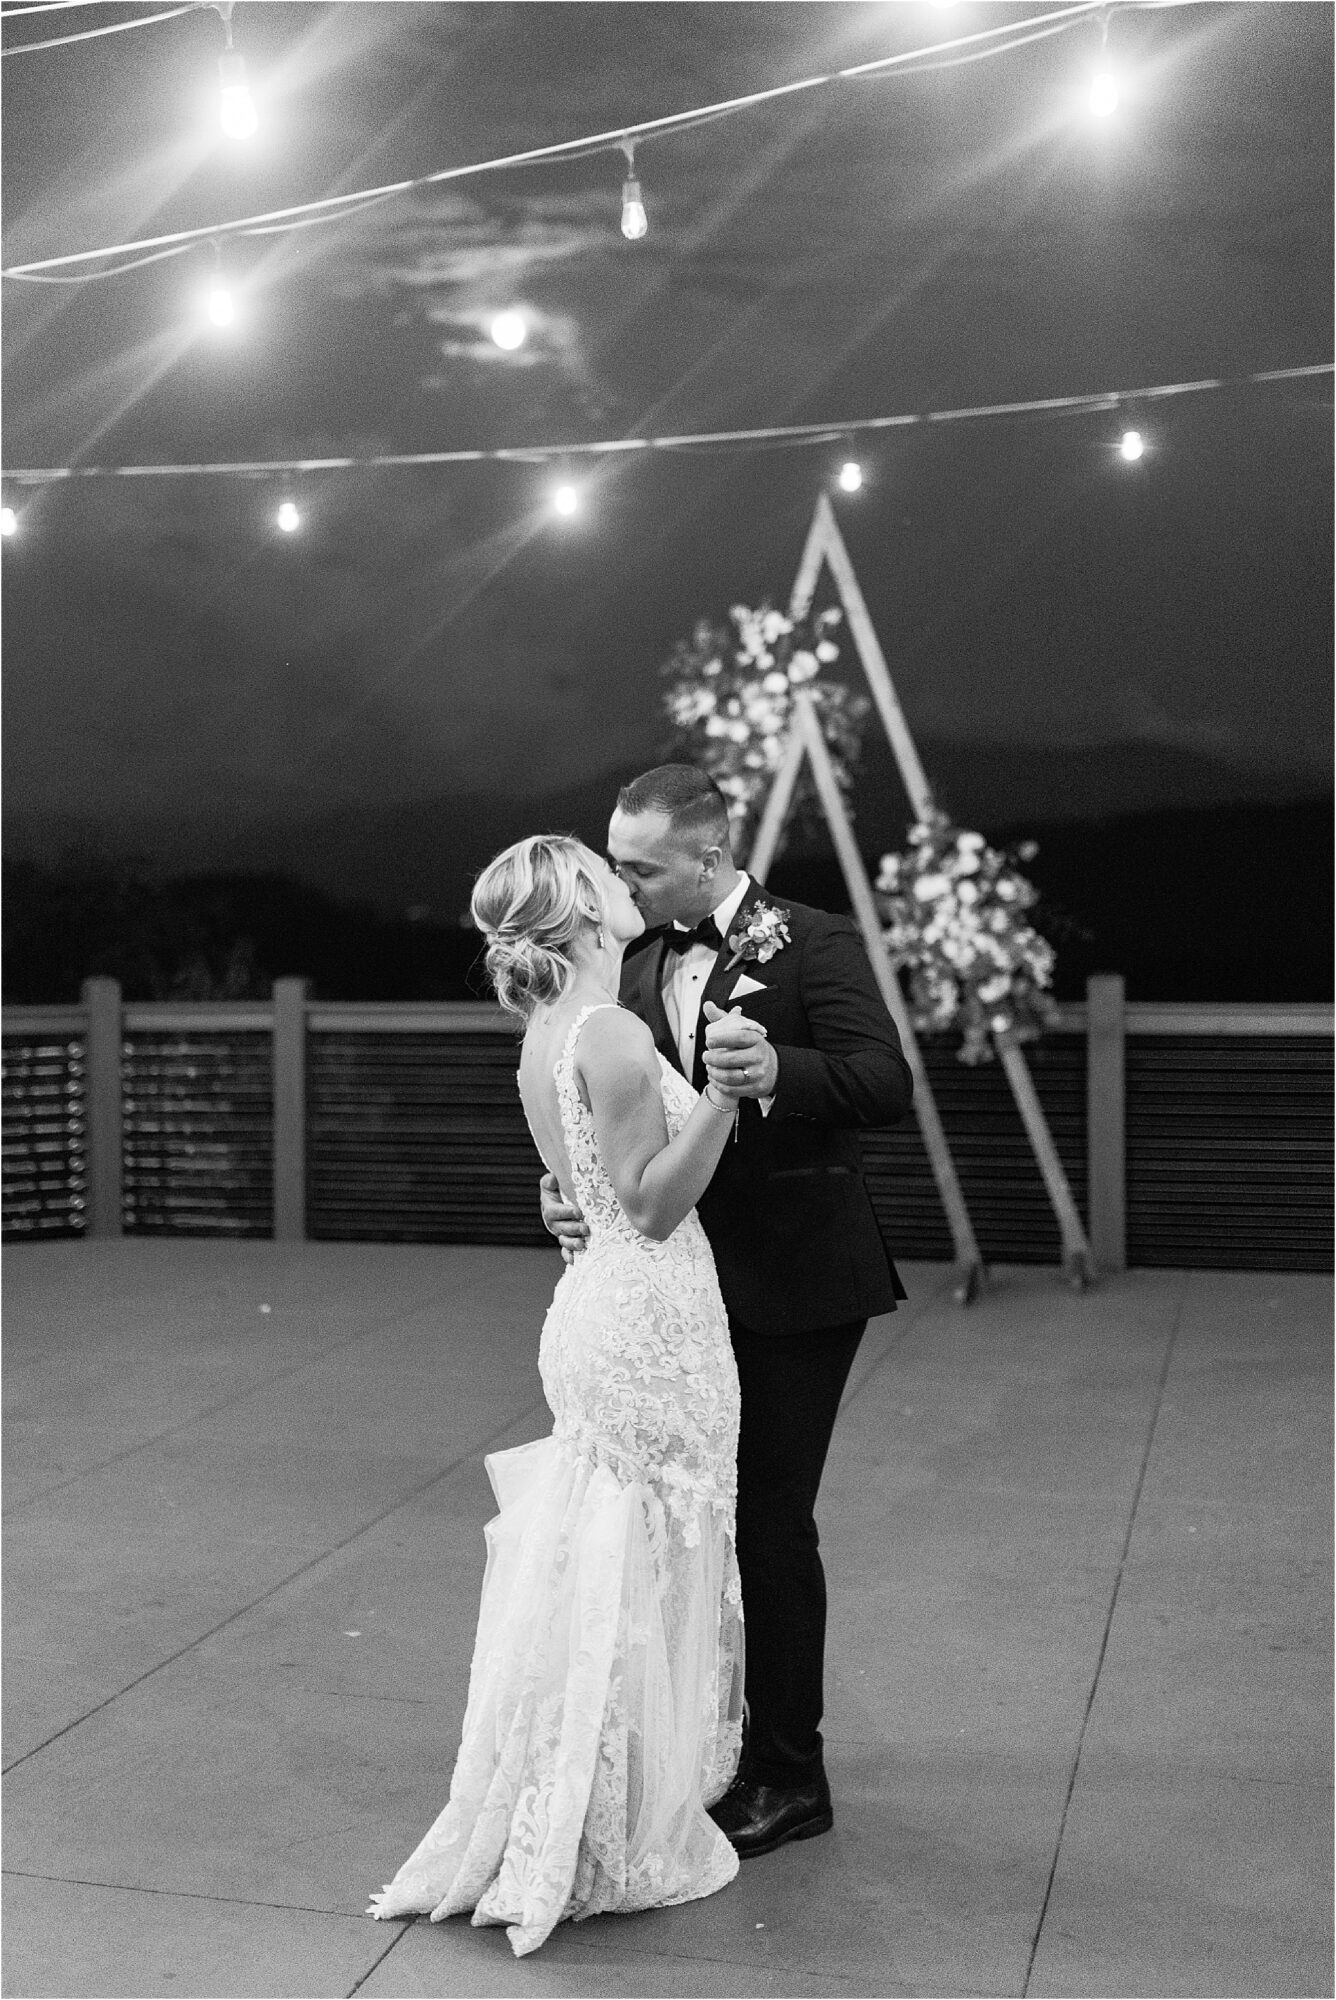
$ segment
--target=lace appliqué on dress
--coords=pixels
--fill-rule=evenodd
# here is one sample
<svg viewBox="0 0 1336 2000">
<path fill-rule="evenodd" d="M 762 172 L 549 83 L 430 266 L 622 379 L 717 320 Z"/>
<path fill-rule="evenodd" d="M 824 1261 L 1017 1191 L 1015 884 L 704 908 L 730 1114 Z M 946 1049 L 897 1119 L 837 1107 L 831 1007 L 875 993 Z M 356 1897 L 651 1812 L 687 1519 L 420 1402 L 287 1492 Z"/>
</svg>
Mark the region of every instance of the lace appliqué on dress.
<svg viewBox="0 0 1336 2000">
<path fill-rule="evenodd" d="M 487 1527 L 487 1567 L 462 1740 L 446 1809 L 371 1908 L 380 1917 L 428 1911 L 434 1920 L 472 1910 L 474 1924 L 505 1924 L 517 1956 L 538 1948 L 559 1920 L 686 1901 L 718 1890 L 737 1872 L 738 1856 L 704 1811 L 731 1781 L 740 1751 L 743 1672 L 741 1599 L 733 1537 L 739 1400 L 736 1371 L 710 1249 L 694 1210 L 663 1244 L 641 1236 L 625 1215 L 599 1158 L 592 1118 L 579 1096 L 573 1059 L 589 1007 L 575 1019 L 553 1073 L 576 1195 L 590 1229 L 587 1247 L 563 1272 L 542 1330 L 538 1364 L 555 1425 L 550 1437 L 486 1459 L 500 1511 Z M 664 1109 L 670 1135 L 680 1131 L 697 1100 L 693 1088 L 660 1056 Z"/>
</svg>

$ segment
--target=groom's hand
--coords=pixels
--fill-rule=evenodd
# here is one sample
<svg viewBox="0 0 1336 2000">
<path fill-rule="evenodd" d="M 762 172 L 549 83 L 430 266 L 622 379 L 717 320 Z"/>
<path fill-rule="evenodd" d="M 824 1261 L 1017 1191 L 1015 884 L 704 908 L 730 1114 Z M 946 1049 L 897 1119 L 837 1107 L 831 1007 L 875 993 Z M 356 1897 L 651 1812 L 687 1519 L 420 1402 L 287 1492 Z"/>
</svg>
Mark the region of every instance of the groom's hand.
<svg viewBox="0 0 1336 2000">
<path fill-rule="evenodd" d="M 704 1062 L 710 1079 L 720 1087 L 741 1096 L 764 1099 L 773 1097 L 778 1082 L 779 1062 L 775 1050 L 768 1044 L 765 1027 L 742 1014 L 740 1007 L 726 1014 L 713 1002 L 706 1001 L 703 1010 L 708 1024 L 705 1036 Z"/>
<path fill-rule="evenodd" d="M 585 1248 L 589 1231 L 578 1206 L 565 1200 L 555 1174 L 546 1171 L 540 1181 L 540 1200 L 542 1220 L 545 1228 L 559 1240 L 563 1261 L 569 1263 Z"/>
</svg>

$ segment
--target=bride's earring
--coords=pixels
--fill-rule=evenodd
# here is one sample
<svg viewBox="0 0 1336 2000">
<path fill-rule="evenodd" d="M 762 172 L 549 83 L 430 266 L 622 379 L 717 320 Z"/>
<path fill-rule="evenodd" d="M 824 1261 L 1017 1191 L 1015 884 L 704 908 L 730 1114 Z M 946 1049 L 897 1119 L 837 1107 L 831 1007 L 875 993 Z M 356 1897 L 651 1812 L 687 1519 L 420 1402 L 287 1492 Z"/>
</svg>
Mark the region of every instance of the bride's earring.
<svg viewBox="0 0 1336 2000">
<path fill-rule="evenodd" d="M 597 928 L 596 939 L 597 947 L 600 951 L 606 949 L 606 942 L 602 925 Z"/>
</svg>

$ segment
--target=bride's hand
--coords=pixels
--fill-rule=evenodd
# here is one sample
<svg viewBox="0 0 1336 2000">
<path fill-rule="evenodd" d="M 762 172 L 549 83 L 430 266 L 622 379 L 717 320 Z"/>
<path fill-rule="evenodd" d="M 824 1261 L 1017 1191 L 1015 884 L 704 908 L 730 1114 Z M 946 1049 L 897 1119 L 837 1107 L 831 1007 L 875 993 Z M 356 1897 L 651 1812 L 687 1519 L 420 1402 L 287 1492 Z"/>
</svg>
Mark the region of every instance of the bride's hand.
<svg viewBox="0 0 1336 2000">
<path fill-rule="evenodd" d="M 765 1028 L 736 1009 L 726 1014 L 712 1002 L 705 1002 L 704 1011 L 707 1021 L 704 1061 L 711 1084 L 734 1100 L 741 1097 L 766 1098 L 774 1095 L 778 1079 L 778 1057 L 768 1042 Z"/>
</svg>

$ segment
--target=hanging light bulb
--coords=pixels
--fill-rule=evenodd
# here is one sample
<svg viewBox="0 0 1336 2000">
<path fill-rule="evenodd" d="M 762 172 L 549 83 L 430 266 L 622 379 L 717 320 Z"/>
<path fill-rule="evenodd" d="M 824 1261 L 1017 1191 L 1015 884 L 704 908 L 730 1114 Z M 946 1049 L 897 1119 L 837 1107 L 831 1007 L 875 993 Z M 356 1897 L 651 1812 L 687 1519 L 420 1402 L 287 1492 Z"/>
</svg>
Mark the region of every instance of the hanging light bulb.
<svg viewBox="0 0 1336 2000">
<path fill-rule="evenodd" d="M 1103 67 L 1096 74 L 1092 83 L 1089 102 L 1092 114 L 1099 118 L 1107 118 L 1117 110 L 1120 102 L 1120 93 L 1116 77 L 1110 69 Z"/>
<path fill-rule="evenodd" d="M 1145 445 L 1142 433 L 1138 430 L 1129 428 L 1123 432 L 1119 442 L 1119 452 L 1122 459 L 1129 463 L 1138 461 L 1144 455 Z"/>
<path fill-rule="evenodd" d="M 1091 86 L 1089 104 L 1092 115 L 1101 119 L 1109 117 L 1119 108 L 1120 94 L 1117 78 L 1108 60 L 1109 17 L 1106 9 L 1101 16 L 1101 36 L 1099 61 Z"/>
<path fill-rule="evenodd" d="M 553 490 L 552 503 L 556 512 L 563 517 L 570 518 L 580 510 L 580 495 L 575 485 L 568 481 L 561 481 Z"/>
<path fill-rule="evenodd" d="M 621 144 L 627 160 L 627 172 L 622 191 L 621 231 L 628 240 L 637 240 L 644 237 L 649 227 L 634 164 L 634 142 L 625 141 Z"/>
<path fill-rule="evenodd" d="M 276 523 L 281 532 L 288 534 L 296 532 L 302 526 L 302 518 L 296 504 L 289 498 L 285 498 L 279 505 L 276 515 Z"/>
<path fill-rule="evenodd" d="M 215 275 L 210 284 L 206 301 L 206 309 L 209 320 L 217 327 L 225 328 L 235 323 L 236 315 L 235 303 L 231 291 L 219 275 Z"/>
<path fill-rule="evenodd" d="M 501 311 L 493 317 L 489 328 L 490 336 L 494 343 L 504 350 L 513 351 L 522 346 L 527 336 L 528 329 L 524 314 L 517 309 L 512 308 Z"/>
<path fill-rule="evenodd" d="M 842 462 L 837 476 L 839 485 L 842 491 L 850 493 L 859 491 L 863 484 L 863 473 L 861 465 L 855 460 L 850 459 Z"/>
<path fill-rule="evenodd" d="M 220 242 L 215 238 L 212 243 L 213 268 L 204 299 L 204 309 L 207 317 L 213 326 L 223 330 L 234 325 L 237 317 L 235 299 L 224 270 Z"/>
<path fill-rule="evenodd" d="M 15 511 L 11 506 L 0 506 L 0 535 L 7 537 L 16 534 L 18 529 L 18 518 Z"/>
<path fill-rule="evenodd" d="M 648 227 L 647 215 L 643 203 L 638 179 L 628 176 L 624 183 L 622 201 L 621 228 L 623 235 L 629 240 L 638 240 L 646 235 Z"/>
<path fill-rule="evenodd" d="M 230 138 L 241 141 L 251 138 L 258 128 L 258 113 L 248 84 L 244 56 L 233 48 L 229 47 L 219 59 L 220 79 L 220 120 L 223 131 Z"/>
</svg>

